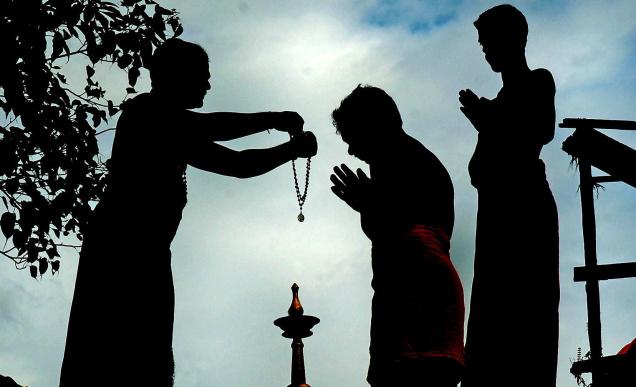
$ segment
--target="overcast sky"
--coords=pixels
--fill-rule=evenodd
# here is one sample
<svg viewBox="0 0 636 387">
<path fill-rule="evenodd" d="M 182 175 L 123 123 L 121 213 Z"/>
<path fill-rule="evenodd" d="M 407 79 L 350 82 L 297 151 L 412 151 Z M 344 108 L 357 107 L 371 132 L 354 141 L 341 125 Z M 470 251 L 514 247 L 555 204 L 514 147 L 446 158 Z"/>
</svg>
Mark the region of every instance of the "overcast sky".
<svg viewBox="0 0 636 387">
<path fill-rule="evenodd" d="M 244 181 L 188 169 L 188 204 L 177 236 L 172 245 L 176 296 L 174 343 L 177 387 L 289 385 L 290 343 L 271 322 L 287 313 L 291 283 L 298 282 L 305 312 L 322 320 L 304 344 L 308 383 L 317 387 L 366 387 L 371 295 L 370 241 L 361 232 L 357 216 L 328 190 L 331 166 L 343 162 L 353 167 L 365 167 L 350 156 L 331 124 L 330 113 L 357 84 L 366 83 L 386 89 L 401 110 L 406 131 L 426 145 L 447 166 L 455 186 L 456 224 L 450 253 L 463 281 L 467 304 L 470 296 L 477 196 L 468 179 L 467 165 L 476 141 L 476 133 L 459 110 L 456 92 L 466 87 L 485 97 L 494 97 L 502 83 L 484 60 L 472 23 L 480 13 L 498 3 L 490 1 L 436 1 L 174 0 L 159 3 L 180 10 L 185 32 L 182 38 L 199 43 L 209 52 L 213 86 L 201 111 L 255 111 L 296 110 L 305 118 L 305 128 L 316 132 L 320 150 L 313 160 L 304 224 L 295 220 L 298 212 L 290 163 L 264 176 Z M 636 3 L 632 1 L 535 1 L 514 1 L 530 22 L 527 52 L 529 66 L 550 68 L 557 83 L 557 123 L 567 116 L 636 120 Z M 10 375 L 20 383 L 38 387 L 57 387 L 78 256 L 70 250 L 64 257 L 60 274 L 34 281 L 24 272 L 17 272 L 10 261 L 0 261 L 0 374 Z M 572 131 L 560 129 L 542 154 L 559 210 L 561 259 L 561 318 L 558 384 L 563 387 L 577 386 L 568 370 L 579 346 L 588 351 L 584 284 L 572 283 L 572 268 L 583 264 L 578 175 L 560 145 Z M 629 261 L 636 254 L 636 191 L 621 183 L 608 183 L 597 197 L 598 260 L 603 263 Z M 636 282 L 631 278 L 601 284 L 604 350 L 611 355 L 636 336 Z M 271 132 L 227 144 L 235 149 L 270 146 L 286 140 L 286 134 Z M 116 98 L 125 85 L 126 74 L 113 68 L 102 80 Z M 636 133 L 607 133 L 635 148 Z M 512 342 L 501 355 L 522 357 L 525 349 Z M 101 152 L 108 157 L 112 138 L 103 137 Z M 148 91 L 148 74 L 143 72 L 138 91 Z M 296 164 L 304 175 L 304 161 Z"/>
</svg>

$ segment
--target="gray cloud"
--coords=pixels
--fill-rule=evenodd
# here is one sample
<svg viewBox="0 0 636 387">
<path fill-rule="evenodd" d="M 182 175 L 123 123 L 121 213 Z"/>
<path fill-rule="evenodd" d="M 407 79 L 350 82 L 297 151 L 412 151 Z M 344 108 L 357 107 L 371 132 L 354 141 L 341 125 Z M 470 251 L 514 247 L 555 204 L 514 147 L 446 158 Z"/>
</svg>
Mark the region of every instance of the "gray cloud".
<svg viewBox="0 0 636 387">
<path fill-rule="evenodd" d="M 370 244 L 360 231 L 357 217 L 330 193 L 328 179 L 332 165 L 343 162 L 356 167 L 365 165 L 350 158 L 330 123 L 330 111 L 360 82 L 384 87 L 400 106 L 406 129 L 438 155 L 450 171 L 455 185 L 457 222 L 452 244 L 452 256 L 464 283 L 467 300 L 471 281 L 476 196 L 465 170 L 477 136 L 458 109 L 457 90 L 468 87 L 490 98 L 495 95 L 501 83 L 484 61 L 471 21 L 494 2 L 452 2 L 428 9 L 429 2 L 398 2 L 412 17 L 382 27 L 369 22 L 369 14 L 378 7 L 377 2 L 223 1 L 163 1 L 164 6 L 181 10 L 186 38 L 200 43 L 210 52 L 213 88 L 203 109 L 239 111 L 298 110 L 319 139 L 319 154 L 313 161 L 305 223 L 299 225 L 290 167 L 286 165 L 265 176 L 243 181 L 189 170 L 189 203 L 172 250 L 177 300 L 174 347 L 177 360 L 177 384 L 183 386 L 283 384 L 288 382 L 290 344 L 271 323 L 288 309 L 291 282 L 299 282 L 305 311 L 323 319 L 305 343 L 308 382 L 313 385 L 365 386 L 370 308 Z M 532 66 L 551 68 L 558 84 L 558 118 L 583 115 L 635 120 L 634 36 L 634 2 L 560 2 L 558 10 L 548 1 L 515 2 L 526 13 L 530 26 L 528 57 Z M 75 255 L 67 254 L 60 278 L 35 283 L 7 265 L 1 273 L 2 295 L 19 291 L 3 278 L 18 279 L 28 297 L 19 312 L 9 312 L 31 327 L 27 335 L 14 324 L 3 325 L 1 340 L 20 350 L 4 347 L 0 353 L 1 371 L 33 386 L 54 386 L 58 377 L 75 272 Z M 559 386 L 576 385 L 569 373 L 569 358 L 574 357 L 578 346 L 587 347 L 583 285 L 571 283 L 572 267 L 583 263 L 577 173 L 569 168 L 569 158 L 559 147 L 569 132 L 557 129 L 557 138 L 542 152 L 560 211 L 562 300 Z M 616 186 L 599 195 L 599 246 L 603 259 L 629 259 L 636 247 L 630 235 L 636 195 L 633 190 Z M 633 335 L 629 324 L 636 316 L 621 300 L 630 299 L 634 284 L 603 284 L 606 353 L 614 352 Z M 230 147 L 264 147 L 286 140 L 284 134 L 272 133 L 230 143 Z M 453 11 L 454 19 L 424 33 L 411 33 L 414 20 L 426 20 Z M 126 79 L 114 72 L 100 82 L 119 88 Z M 109 154 L 109 139 L 102 141 L 104 154 Z"/>
</svg>

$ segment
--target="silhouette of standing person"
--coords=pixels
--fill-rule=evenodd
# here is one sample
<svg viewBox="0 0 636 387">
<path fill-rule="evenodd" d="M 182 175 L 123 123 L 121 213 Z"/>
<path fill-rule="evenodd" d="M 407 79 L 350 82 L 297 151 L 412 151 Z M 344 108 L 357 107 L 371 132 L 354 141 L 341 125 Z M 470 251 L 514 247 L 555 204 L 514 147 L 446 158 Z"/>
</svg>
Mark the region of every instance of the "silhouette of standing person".
<svg viewBox="0 0 636 387">
<path fill-rule="evenodd" d="M 470 90 L 459 91 L 461 110 L 479 133 L 476 148 L 468 166 L 472 184 L 478 189 L 478 207 L 474 272 L 466 346 L 466 373 L 462 383 L 463 387 L 500 386 L 514 386 L 555 387 L 558 346 L 558 315 L 559 293 L 558 264 L 558 221 L 556 205 L 546 179 L 544 162 L 539 158 L 542 147 L 553 139 L 555 119 L 555 82 L 547 69 L 530 70 L 526 62 L 525 50 L 528 28 L 524 15 L 511 5 L 500 5 L 483 12 L 475 23 L 486 60 L 494 71 L 501 74 L 503 86 L 494 99 L 479 98 Z"/>
<path fill-rule="evenodd" d="M 60 382 L 60 387 L 91 386 L 140 386 L 167 387 L 173 385 L 174 371 L 172 344 L 174 301 L 170 245 L 177 230 L 186 201 L 185 171 L 188 164 L 206 171 L 243 178 L 263 174 L 295 158 L 313 156 L 318 148 L 312 132 L 302 132 L 303 119 L 295 112 L 235 113 L 198 113 L 186 110 L 202 106 L 204 96 L 210 88 L 207 54 L 199 45 L 171 38 L 155 51 L 150 68 L 152 90 L 127 102 L 118 121 L 110 162 L 109 182 L 102 198 L 95 210 L 83 243 L 72 305 Z M 257 133 L 274 127 L 293 135 L 290 141 L 271 148 L 235 151 L 214 143 Z"/>
<path fill-rule="evenodd" d="M 458 383 L 464 359 L 463 336 L 464 310 L 462 285 L 449 256 L 450 240 L 454 223 L 454 195 L 452 182 L 445 168 L 435 155 L 403 130 L 401 116 L 393 99 L 381 89 L 369 86 L 358 86 L 332 114 L 333 122 L 351 154 L 370 165 L 370 179 L 360 168 L 354 173 L 344 164 L 334 168 L 332 191 L 353 209 L 360 213 L 362 229 L 372 242 L 373 295 L 370 340 L 370 362 L 367 380 L 372 387 L 428 386 L 437 387 L 454 386 Z"/>
</svg>

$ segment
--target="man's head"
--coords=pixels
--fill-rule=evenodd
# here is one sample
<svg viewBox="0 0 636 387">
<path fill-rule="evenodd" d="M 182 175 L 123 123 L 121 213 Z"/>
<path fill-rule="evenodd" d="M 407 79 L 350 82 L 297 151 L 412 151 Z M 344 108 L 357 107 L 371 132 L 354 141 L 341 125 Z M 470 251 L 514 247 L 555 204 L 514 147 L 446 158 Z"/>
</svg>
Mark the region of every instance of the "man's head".
<svg viewBox="0 0 636 387">
<path fill-rule="evenodd" d="M 375 159 L 383 153 L 383 144 L 394 135 L 402 132 L 402 120 L 398 109 L 392 98 L 382 89 L 366 85 L 359 85 L 348 96 L 343 99 L 339 107 L 333 111 L 332 116 L 333 123 L 344 142 L 348 144 L 348 153 L 368 163 Z"/>
<path fill-rule="evenodd" d="M 508 4 L 502 4 L 489 9 L 481 14 L 474 24 L 478 31 L 479 37 L 479 42 L 482 46 L 487 61 L 495 72 L 500 72 L 515 62 L 524 58 L 528 31 L 528 24 L 523 14 L 516 8 Z"/>
<path fill-rule="evenodd" d="M 202 107 L 204 96 L 210 88 L 209 58 L 204 49 L 196 44 L 174 38 L 168 40 L 154 51 L 149 68 L 153 91 L 168 97 L 181 107 L 188 108 Z"/>
</svg>

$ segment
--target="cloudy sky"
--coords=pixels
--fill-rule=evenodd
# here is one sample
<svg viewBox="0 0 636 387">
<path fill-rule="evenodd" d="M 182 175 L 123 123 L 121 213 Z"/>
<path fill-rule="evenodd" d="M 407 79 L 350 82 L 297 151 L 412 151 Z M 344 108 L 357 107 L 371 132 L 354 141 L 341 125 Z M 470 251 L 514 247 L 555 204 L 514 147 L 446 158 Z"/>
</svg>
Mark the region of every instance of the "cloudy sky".
<svg viewBox="0 0 636 387">
<path fill-rule="evenodd" d="M 271 322 L 287 312 L 292 282 L 298 282 L 306 313 L 322 318 L 313 337 L 304 340 L 308 383 L 314 386 L 365 387 L 371 294 L 370 242 L 362 235 L 356 215 L 330 192 L 328 178 L 333 165 L 344 162 L 353 167 L 365 167 L 349 155 L 330 122 L 330 112 L 359 82 L 379 86 L 393 96 L 402 113 L 406 131 L 421 141 L 439 157 L 451 174 L 455 186 L 456 222 L 451 254 L 463 282 L 467 303 L 470 297 L 477 192 L 470 186 L 466 167 L 476 141 L 476 133 L 458 109 L 457 92 L 465 87 L 492 98 L 502 84 L 484 60 L 472 22 L 481 12 L 498 3 L 490 1 L 388 1 L 176 0 L 159 2 L 166 7 L 179 9 L 185 29 L 184 38 L 201 44 L 210 54 L 213 85 L 202 111 L 253 111 L 296 110 L 304 117 L 306 129 L 316 132 L 320 153 L 313 159 L 305 222 L 300 225 L 290 164 L 283 166 L 265 176 L 244 180 L 212 175 L 192 169 L 188 171 L 189 202 L 172 249 L 177 302 L 174 340 L 177 386 L 283 386 L 289 383 L 290 343 Z M 636 120 L 636 1 L 556 1 L 532 0 L 512 2 L 526 14 L 530 28 L 527 51 L 529 66 L 550 68 L 557 82 L 557 122 L 569 116 Z M 11 375 L 21 383 L 39 387 L 57 386 L 78 257 L 72 250 L 65 255 L 60 275 L 33 281 L 26 272 L 17 272 L 10 261 L 0 262 L 0 374 Z M 571 131 L 558 128 L 556 137 L 541 153 L 559 209 L 561 250 L 561 320 L 558 380 L 562 387 L 576 386 L 568 370 L 579 346 L 587 352 L 585 293 L 583 284 L 572 282 L 572 268 L 583 264 L 578 175 L 560 146 Z M 636 191 L 623 184 L 609 183 L 597 196 L 598 259 L 603 263 L 629 261 L 636 251 L 635 227 Z M 605 354 L 611 354 L 636 336 L 635 281 L 628 279 L 602 283 L 601 294 Z M 272 132 L 227 144 L 235 149 L 270 146 L 286 140 L 285 134 Z M 126 74 L 114 69 L 103 79 L 116 99 L 125 84 Z M 501 355 L 523 357 L 524 349 L 511 342 Z M 635 148 L 634 133 L 607 133 Z M 109 155 L 111 138 L 102 138 L 103 155 Z M 148 90 L 147 74 L 143 74 L 139 90 Z"/>
</svg>

